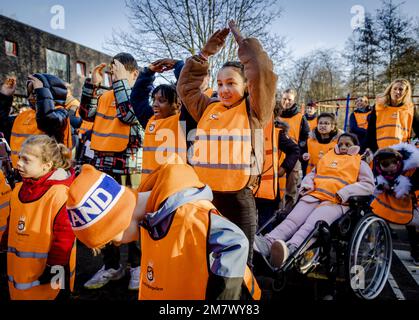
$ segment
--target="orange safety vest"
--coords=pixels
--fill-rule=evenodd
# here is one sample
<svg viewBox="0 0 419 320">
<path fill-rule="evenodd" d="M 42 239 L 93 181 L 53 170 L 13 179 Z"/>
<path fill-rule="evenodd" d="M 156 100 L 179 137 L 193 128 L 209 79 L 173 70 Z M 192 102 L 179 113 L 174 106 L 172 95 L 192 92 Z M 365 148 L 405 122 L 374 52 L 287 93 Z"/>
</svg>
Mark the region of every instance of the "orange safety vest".
<svg viewBox="0 0 419 320">
<path fill-rule="evenodd" d="M 122 122 L 117 116 L 116 102 L 113 89 L 104 93 L 99 100 L 91 138 L 91 149 L 95 151 L 108 152 L 123 152 L 128 147 L 131 126 Z"/>
<path fill-rule="evenodd" d="M 307 119 L 309 125 L 310 131 L 313 131 L 317 126 L 317 117 L 312 119 L 310 120 L 311 119 Z"/>
<path fill-rule="evenodd" d="M 371 111 L 363 113 L 364 112 L 360 112 L 354 111 L 354 116 L 358 127 L 366 130 L 368 127 L 368 117 L 371 113 Z"/>
<path fill-rule="evenodd" d="M 307 173 L 311 172 L 317 165 L 321 158 L 331 150 L 334 148 L 337 143 L 337 139 L 333 139 L 327 144 L 321 144 L 317 139 L 310 137 L 309 137 L 307 141 L 308 151 L 310 158 L 308 162 Z"/>
<path fill-rule="evenodd" d="M 186 139 L 184 131 L 180 124 L 180 113 L 167 118 L 156 120 L 154 115 L 149 121 L 146 127 L 143 145 L 142 179 L 144 182 L 148 175 L 160 165 L 167 162 L 167 159 L 174 153 L 178 154 L 185 164 L 187 161 L 187 152 Z"/>
<path fill-rule="evenodd" d="M 250 179 L 251 174 L 252 142 L 252 137 L 247 107 L 246 98 L 239 105 L 229 109 L 220 102 L 211 103 L 206 109 L 203 115 L 198 123 L 191 162 L 200 180 L 204 183 L 210 186 L 213 191 L 223 192 L 226 191 L 239 191 L 246 187 Z"/>
<path fill-rule="evenodd" d="M 188 203 L 178 208 L 175 213 L 169 230 L 163 238 L 154 240 L 145 228 L 141 228 L 141 243 L 142 249 L 139 300 L 205 300 L 209 276 L 209 265 L 207 248 L 208 234 L 212 214 L 218 214 L 210 201 L 200 200 L 192 204 Z M 246 267 L 244 278 L 245 284 L 255 300 L 260 300 L 261 291 L 251 271 Z M 174 270 L 179 270 L 174 278 Z"/>
<path fill-rule="evenodd" d="M 277 128 L 274 127 L 274 119 L 272 118 L 268 123 L 264 130 L 264 136 L 265 142 L 264 146 L 265 152 L 263 172 L 261 178 L 259 186 L 255 191 L 255 198 L 261 198 L 271 200 L 276 199 L 278 192 L 278 160 L 279 156 L 278 151 L 278 137 L 280 129 L 276 130 Z"/>
<path fill-rule="evenodd" d="M 411 197 L 407 197 L 400 199 L 386 193 L 382 193 L 377 195 L 371 204 L 371 208 L 375 214 L 392 223 L 404 225 L 409 224 L 413 218 L 413 207 L 417 205 L 418 195 L 419 191 L 416 191 Z M 412 169 L 404 173 L 405 176 L 409 177 L 413 175 L 416 169 Z"/>
<path fill-rule="evenodd" d="M 345 186 L 353 184 L 357 182 L 361 164 L 361 155 L 337 155 L 334 149 L 328 152 L 319 162 L 316 169 L 316 173 L 314 179 L 314 191 L 310 192 L 311 195 L 323 201 L 327 200 L 336 203 L 336 193 Z"/>
<path fill-rule="evenodd" d="M 392 107 L 381 104 L 377 104 L 375 108 L 376 110 L 376 128 L 377 142 L 379 149 L 391 146 L 403 142 L 407 142 L 410 138 L 412 129 L 414 113 L 414 108 L 413 104 L 405 105 L 398 107 Z"/>
<path fill-rule="evenodd" d="M 68 193 L 68 187 L 63 185 L 54 185 L 39 199 L 35 201 L 27 203 L 22 203 L 19 198 L 19 193 L 23 183 L 18 183 L 12 193 L 11 200 L 7 261 L 7 268 L 10 296 L 12 300 L 52 300 L 56 298 L 60 289 L 53 289 L 50 283 L 46 284 L 40 285 L 38 279 L 43 273 L 45 269 L 53 235 L 53 225 L 55 218 L 67 201 Z M 72 254 L 73 258 L 70 265 L 70 269 L 73 275 L 71 281 L 74 282 L 75 258 L 74 246 Z"/>
<path fill-rule="evenodd" d="M 84 120 L 83 119 L 80 127 L 78 131 L 80 137 L 85 134 L 87 133 L 85 132 L 92 130 L 94 122 L 91 122 Z M 76 113 L 76 116 L 81 118 L 79 108 Z"/>
<path fill-rule="evenodd" d="M 398 199 L 386 193 L 381 193 L 375 198 L 371 204 L 371 207 L 374 213 L 375 214 L 380 217 L 391 222 L 392 223 L 404 225 L 408 224 L 413 218 L 413 209 L 412 198 L 408 197 L 400 199 Z"/>
<path fill-rule="evenodd" d="M 2 171 L 0 169 L 0 241 L 1 239 L 3 234 L 6 230 L 7 226 L 7 222 L 9 215 L 10 206 L 11 188 L 7 182 L 5 177 Z"/>
<path fill-rule="evenodd" d="M 36 110 L 30 109 L 25 111 L 18 115 L 14 121 L 11 134 L 10 146 L 12 151 L 11 154 L 11 158 L 13 167 L 16 168 L 19 157 L 19 153 L 24 142 L 28 138 L 33 135 L 38 135 L 45 134 L 44 132 L 38 129 L 36 118 Z M 63 144 L 67 146 L 70 150 L 72 147 L 72 141 L 70 123 L 69 119 L 67 119 L 67 124 L 64 133 L 64 139 Z M 60 105 L 55 108 L 62 108 Z"/>
<path fill-rule="evenodd" d="M 286 122 L 289 126 L 289 130 L 288 134 L 291 139 L 296 143 L 298 144 L 299 142 L 299 138 L 302 120 L 303 119 L 303 115 L 301 113 L 297 113 L 296 115 L 290 118 L 287 118 L 279 117 L 282 121 Z"/>
</svg>

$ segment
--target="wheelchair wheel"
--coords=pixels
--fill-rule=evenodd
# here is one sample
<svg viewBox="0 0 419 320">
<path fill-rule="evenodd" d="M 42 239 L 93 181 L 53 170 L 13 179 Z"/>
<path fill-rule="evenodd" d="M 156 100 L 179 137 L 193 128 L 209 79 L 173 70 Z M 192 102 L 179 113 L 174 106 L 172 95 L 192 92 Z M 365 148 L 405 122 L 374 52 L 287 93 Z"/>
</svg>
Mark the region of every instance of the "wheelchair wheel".
<svg viewBox="0 0 419 320">
<path fill-rule="evenodd" d="M 355 228 L 350 242 L 349 251 L 349 279 L 352 290 L 358 297 L 367 300 L 375 299 L 382 291 L 387 281 L 391 267 L 392 255 L 392 244 L 391 233 L 387 223 L 382 219 L 369 213 L 360 220 Z"/>
</svg>

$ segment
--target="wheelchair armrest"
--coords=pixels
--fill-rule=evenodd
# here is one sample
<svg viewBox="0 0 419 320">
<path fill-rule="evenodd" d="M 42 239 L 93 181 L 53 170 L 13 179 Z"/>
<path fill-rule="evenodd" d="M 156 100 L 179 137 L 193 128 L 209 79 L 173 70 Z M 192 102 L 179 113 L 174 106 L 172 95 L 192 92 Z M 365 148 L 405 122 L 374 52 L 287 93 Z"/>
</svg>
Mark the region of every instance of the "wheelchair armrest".
<svg viewBox="0 0 419 320">
<path fill-rule="evenodd" d="M 356 208 L 368 206 L 371 200 L 371 196 L 353 196 L 349 198 L 348 201 L 350 208 Z"/>
</svg>

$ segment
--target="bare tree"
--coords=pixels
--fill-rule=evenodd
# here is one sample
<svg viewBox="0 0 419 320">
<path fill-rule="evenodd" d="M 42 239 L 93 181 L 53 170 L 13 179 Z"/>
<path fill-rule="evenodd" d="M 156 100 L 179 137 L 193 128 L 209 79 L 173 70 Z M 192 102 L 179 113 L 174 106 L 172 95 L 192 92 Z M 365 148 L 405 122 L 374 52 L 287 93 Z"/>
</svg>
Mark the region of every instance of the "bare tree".
<svg viewBox="0 0 419 320">
<path fill-rule="evenodd" d="M 176 59 L 182 59 L 192 54 L 196 54 L 203 46 L 211 35 L 219 28 L 225 27 L 230 19 L 234 19 L 244 35 L 259 38 L 272 58 L 276 65 L 282 62 L 285 54 L 285 42 L 283 37 L 268 32 L 267 26 L 280 17 L 281 10 L 277 4 L 278 0 L 180 0 L 126 0 L 131 28 L 128 32 L 115 31 L 111 40 L 107 42 L 113 49 L 126 50 L 133 53 L 141 63 L 149 63 L 157 59 L 168 57 Z M 211 70 L 218 69 L 223 62 L 237 59 L 236 43 L 231 36 L 222 52 L 211 59 Z"/>
</svg>

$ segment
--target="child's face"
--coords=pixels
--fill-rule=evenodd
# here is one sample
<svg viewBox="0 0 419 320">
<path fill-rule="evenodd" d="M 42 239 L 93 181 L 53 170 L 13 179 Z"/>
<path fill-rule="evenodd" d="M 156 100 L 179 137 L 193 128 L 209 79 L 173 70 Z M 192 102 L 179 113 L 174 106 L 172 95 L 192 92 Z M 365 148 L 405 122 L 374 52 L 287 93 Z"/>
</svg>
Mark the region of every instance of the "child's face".
<svg viewBox="0 0 419 320">
<path fill-rule="evenodd" d="M 19 154 L 19 159 L 17 163 L 17 168 L 22 178 L 26 178 L 39 179 L 51 170 L 52 166 L 52 162 L 44 163 L 39 155 L 41 151 L 36 147 L 24 146 Z"/>
<path fill-rule="evenodd" d="M 218 73 L 217 78 L 218 92 L 218 96 L 221 102 L 227 107 L 232 106 L 243 98 L 246 90 L 247 86 L 243 78 L 238 71 L 231 67 L 227 67 L 221 69 Z"/>
<path fill-rule="evenodd" d="M 169 103 L 168 99 L 163 96 L 161 92 L 161 90 L 160 90 L 155 93 L 153 101 L 153 110 L 155 118 L 156 119 L 164 119 L 177 113 L 177 105 L 171 104 Z"/>
<path fill-rule="evenodd" d="M 322 117 L 318 119 L 317 130 L 318 130 L 320 134 L 328 134 L 334 130 L 335 129 L 335 125 L 333 123 L 332 119 L 331 119 L 328 117 Z"/>
<path fill-rule="evenodd" d="M 313 106 L 307 106 L 306 109 L 307 114 L 311 116 L 315 114 L 316 112 L 316 108 Z"/>
<path fill-rule="evenodd" d="M 350 147 L 354 146 L 354 144 L 351 138 L 346 136 L 340 138 L 338 144 L 340 154 L 347 154 Z"/>
</svg>

